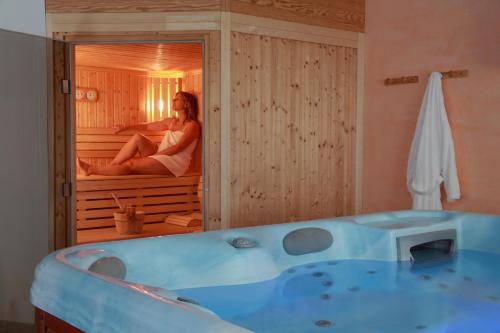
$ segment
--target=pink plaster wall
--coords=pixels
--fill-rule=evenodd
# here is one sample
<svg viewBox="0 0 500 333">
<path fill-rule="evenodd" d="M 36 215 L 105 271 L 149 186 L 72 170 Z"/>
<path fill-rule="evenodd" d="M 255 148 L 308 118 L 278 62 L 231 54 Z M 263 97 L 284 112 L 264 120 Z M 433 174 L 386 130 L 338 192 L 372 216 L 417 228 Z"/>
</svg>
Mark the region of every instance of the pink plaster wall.
<svg viewBox="0 0 500 333">
<path fill-rule="evenodd" d="M 462 195 L 458 202 L 444 204 L 445 209 L 482 212 L 500 214 L 500 0 L 366 0 L 364 128 L 363 198 L 363 212 L 404 209 L 411 209 L 411 198 L 406 188 L 406 169 L 408 156 L 420 105 L 430 72 L 454 69 L 469 69 L 469 77 L 444 80 L 443 85 L 448 115 L 454 138 Z M 385 78 L 419 74 L 420 83 L 389 86 L 382 85 Z"/>
</svg>

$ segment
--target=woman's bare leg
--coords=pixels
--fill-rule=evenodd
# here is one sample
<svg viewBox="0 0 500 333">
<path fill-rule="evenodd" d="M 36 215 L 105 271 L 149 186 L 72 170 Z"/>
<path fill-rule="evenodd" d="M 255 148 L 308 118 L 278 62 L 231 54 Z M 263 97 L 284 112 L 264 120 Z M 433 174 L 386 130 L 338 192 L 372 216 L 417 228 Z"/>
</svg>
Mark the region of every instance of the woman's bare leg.
<svg viewBox="0 0 500 333">
<path fill-rule="evenodd" d="M 109 165 L 119 165 L 135 156 L 138 151 L 142 157 L 153 155 L 158 150 L 157 145 L 150 140 L 144 136 L 140 134 L 135 134 L 120 150 L 113 160 Z"/>
<path fill-rule="evenodd" d="M 145 158 L 132 159 L 119 165 L 111 165 L 104 167 L 94 166 L 80 160 L 77 161 L 86 175 L 107 175 L 111 176 L 120 175 L 139 174 L 162 175 L 172 175 L 172 173 L 162 164 L 158 161 L 152 158 L 144 157 Z"/>
</svg>

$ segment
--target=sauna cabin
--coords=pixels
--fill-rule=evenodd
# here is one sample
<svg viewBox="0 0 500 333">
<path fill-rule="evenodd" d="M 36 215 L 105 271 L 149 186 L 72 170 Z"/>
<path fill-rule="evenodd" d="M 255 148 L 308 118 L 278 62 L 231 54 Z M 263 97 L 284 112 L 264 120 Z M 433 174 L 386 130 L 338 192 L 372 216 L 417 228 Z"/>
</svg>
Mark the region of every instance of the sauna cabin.
<svg viewBox="0 0 500 333">
<path fill-rule="evenodd" d="M 141 133 L 158 145 L 161 141 L 165 132 L 127 130 L 117 133 L 115 127 L 149 123 L 176 116 L 171 104 L 177 91 L 185 91 L 194 94 L 202 106 L 202 43 L 142 43 L 138 44 L 88 44 L 78 45 L 74 47 L 75 145 L 75 156 L 95 166 L 107 166 L 125 143 L 136 133 Z M 76 241 L 80 243 L 198 231 L 201 227 L 182 226 L 165 223 L 165 218 L 170 215 L 183 216 L 200 211 L 201 191 L 201 159 L 202 143 L 199 139 L 191 160 L 191 164 L 186 174 L 180 177 L 169 176 L 141 175 L 108 176 L 94 175 L 86 176 L 80 168 L 76 166 L 76 186 L 75 203 Z M 115 226 L 114 213 L 118 211 L 118 206 L 112 195 L 113 193 L 123 206 L 132 206 L 145 213 L 142 233 L 125 235 L 117 233 Z M 203 121 L 203 110 L 200 110 L 199 121 Z"/>
<path fill-rule="evenodd" d="M 52 0 L 46 2 L 47 33 L 52 39 L 53 119 L 53 155 L 57 162 L 52 170 L 56 190 L 65 185 L 75 190 L 69 196 L 54 195 L 54 234 L 56 248 L 82 242 L 110 239 L 117 239 L 113 229 L 112 213 L 119 208 L 110 196 L 111 191 L 127 204 L 135 204 L 146 212 L 143 236 L 233 228 L 353 214 L 359 211 L 361 202 L 361 181 L 364 35 L 364 1 L 332 2 L 315 0 L 301 1 L 264 1 L 230 0 L 145 2 L 135 6 L 123 1 L 106 4 L 92 0 L 85 4 Z M 151 176 L 86 177 L 73 165 L 75 156 L 105 166 L 133 133 L 127 132 L 115 134 L 112 129 L 118 122 L 125 125 L 157 120 L 168 115 L 172 95 L 179 89 L 195 93 L 201 106 L 202 138 L 200 167 L 191 174 L 175 178 Z M 200 211 L 203 219 L 201 229 L 171 227 L 166 231 L 163 219 L 172 214 L 187 214 Z M 69 78 L 73 93 L 60 93 L 61 82 Z M 143 133 L 158 143 L 163 133 Z"/>
</svg>

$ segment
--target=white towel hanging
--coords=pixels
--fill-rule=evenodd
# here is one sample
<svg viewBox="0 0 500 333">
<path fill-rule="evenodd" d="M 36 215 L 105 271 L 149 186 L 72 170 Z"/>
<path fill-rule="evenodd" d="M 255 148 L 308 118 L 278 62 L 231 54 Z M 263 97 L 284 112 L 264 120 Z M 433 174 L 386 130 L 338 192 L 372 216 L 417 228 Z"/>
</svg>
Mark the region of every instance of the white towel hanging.
<svg viewBox="0 0 500 333">
<path fill-rule="evenodd" d="M 456 167 L 453 141 L 444 103 L 441 81 L 442 75 L 438 72 L 431 73 L 420 110 L 415 133 L 411 147 L 407 171 L 407 185 L 413 199 L 413 209 L 438 210 L 442 209 L 440 198 L 440 184 L 444 181 L 448 201 L 452 201 L 460 198 L 460 190 Z"/>
</svg>

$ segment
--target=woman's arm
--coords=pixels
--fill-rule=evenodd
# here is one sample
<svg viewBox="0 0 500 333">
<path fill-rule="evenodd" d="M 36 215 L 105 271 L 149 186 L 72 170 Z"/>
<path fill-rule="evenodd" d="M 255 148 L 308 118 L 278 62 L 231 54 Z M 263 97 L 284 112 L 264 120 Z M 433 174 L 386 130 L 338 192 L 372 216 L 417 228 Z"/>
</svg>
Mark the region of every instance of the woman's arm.
<svg viewBox="0 0 500 333">
<path fill-rule="evenodd" d="M 183 134 L 178 143 L 163 150 L 158 152 L 157 154 L 169 155 L 173 155 L 183 150 L 189 146 L 192 142 L 200 137 L 200 129 L 198 123 L 193 121 L 188 123 L 185 128 Z"/>
<path fill-rule="evenodd" d="M 144 123 L 135 125 L 127 126 L 119 125 L 115 125 L 115 134 L 118 133 L 122 132 L 126 130 L 135 130 L 139 131 L 142 130 L 163 131 L 169 129 L 171 122 L 176 118 L 167 118 L 160 121 L 148 123 Z"/>
</svg>

